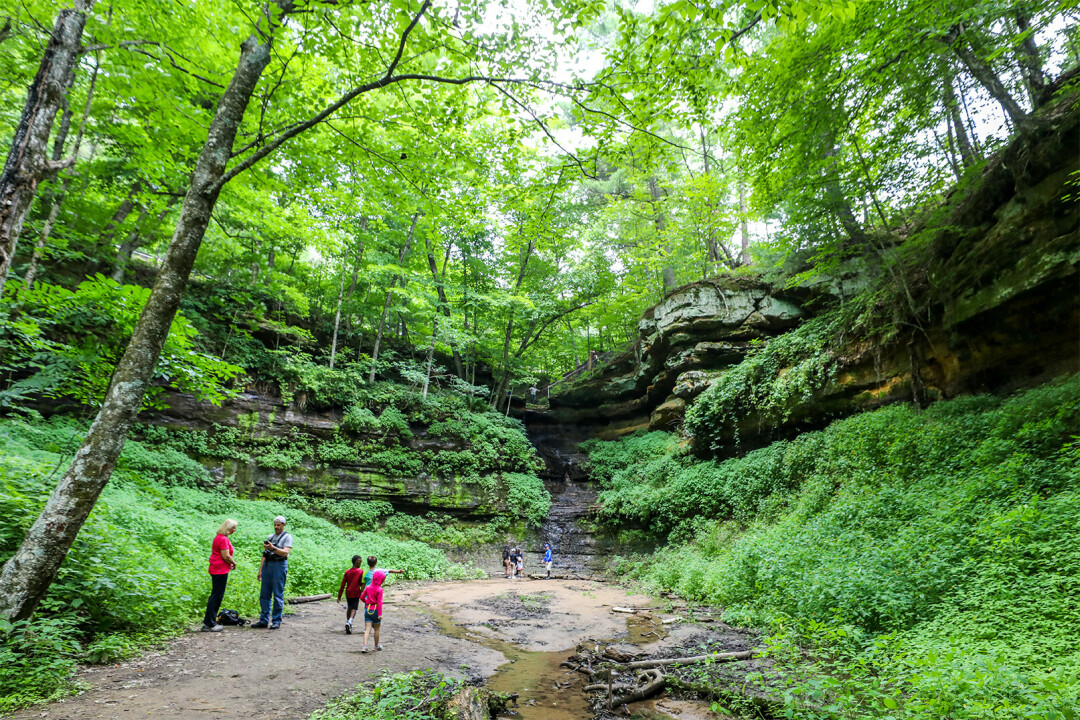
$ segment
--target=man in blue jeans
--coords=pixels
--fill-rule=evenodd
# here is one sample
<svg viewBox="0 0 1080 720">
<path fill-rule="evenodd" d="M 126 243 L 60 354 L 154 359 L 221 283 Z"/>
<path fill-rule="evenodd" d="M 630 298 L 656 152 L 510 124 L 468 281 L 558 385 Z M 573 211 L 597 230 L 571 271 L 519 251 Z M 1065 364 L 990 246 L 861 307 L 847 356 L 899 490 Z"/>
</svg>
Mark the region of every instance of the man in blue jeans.
<svg viewBox="0 0 1080 720">
<path fill-rule="evenodd" d="M 284 590 L 288 567 L 288 558 L 293 542 L 291 535 L 285 531 L 286 520 L 285 516 L 277 516 L 273 522 L 275 532 L 264 542 L 261 565 L 257 577 L 261 582 L 260 605 L 260 619 L 250 627 L 276 629 L 280 628 L 284 603 Z M 273 613 L 271 617 L 271 606 Z"/>
</svg>

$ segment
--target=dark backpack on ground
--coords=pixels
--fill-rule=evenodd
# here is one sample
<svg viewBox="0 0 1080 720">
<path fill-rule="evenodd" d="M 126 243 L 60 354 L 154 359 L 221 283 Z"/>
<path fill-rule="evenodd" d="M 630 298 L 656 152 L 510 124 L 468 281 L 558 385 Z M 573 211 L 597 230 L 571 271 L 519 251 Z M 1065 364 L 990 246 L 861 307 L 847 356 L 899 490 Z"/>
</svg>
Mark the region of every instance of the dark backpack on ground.
<svg viewBox="0 0 1080 720">
<path fill-rule="evenodd" d="M 217 618 L 217 622 L 222 625 L 229 626 L 243 626 L 247 624 L 247 620 L 241 617 L 236 610 L 227 609 L 220 612 Z"/>
</svg>

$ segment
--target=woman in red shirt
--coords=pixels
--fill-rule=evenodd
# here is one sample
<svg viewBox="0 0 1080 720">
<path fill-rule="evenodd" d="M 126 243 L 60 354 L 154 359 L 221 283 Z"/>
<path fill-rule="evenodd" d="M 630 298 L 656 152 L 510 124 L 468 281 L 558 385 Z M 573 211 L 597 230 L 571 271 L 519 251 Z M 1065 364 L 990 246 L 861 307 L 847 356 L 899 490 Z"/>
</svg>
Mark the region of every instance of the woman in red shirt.
<svg viewBox="0 0 1080 720">
<path fill-rule="evenodd" d="M 224 627 L 217 623 L 217 616 L 223 599 L 230 570 L 235 568 L 236 564 L 233 558 L 233 546 L 228 538 L 235 530 L 238 523 L 232 519 L 226 519 L 219 528 L 212 544 L 212 549 L 209 562 L 209 571 L 212 587 L 208 600 L 201 630 L 205 632 L 220 632 Z"/>
</svg>

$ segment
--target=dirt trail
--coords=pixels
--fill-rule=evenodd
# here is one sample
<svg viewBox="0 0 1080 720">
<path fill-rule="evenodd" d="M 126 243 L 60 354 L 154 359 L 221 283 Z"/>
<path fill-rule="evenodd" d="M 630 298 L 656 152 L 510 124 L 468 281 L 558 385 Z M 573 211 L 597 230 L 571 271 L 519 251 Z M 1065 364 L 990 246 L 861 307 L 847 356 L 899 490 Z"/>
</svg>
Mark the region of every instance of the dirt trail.
<svg viewBox="0 0 1080 720">
<path fill-rule="evenodd" d="M 521 718 L 551 720 L 590 717 L 580 690 L 569 683 L 578 679 L 558 665 L 581 642 L 625 637 L 628 643 L 646 642 L 632 618 L 610 612 L 611 605 L 648 605 L 649 597 L 631 595 L 617 586 L 590 581 L 532 580 L 511 581 L 501 579 L 388 587 L 382 636 L 385 651 L 362 654 L 362 633 L 344 634 L 344 611 L 332 601 L 298 605 L 277 631 L 228 628 L 217 634 L 190 632 L 161 649 L 117 665 L 85 668 L 77 677 L 90 689 L 63 701 L 22 711 L 11 717 L 57 720 L 214 717 L 246 720 L 258 718 L 301 720 L 330 699 L 382 674 L 430 667 L 449 675 L 474 679 L 487 678 L 494 689 L 521 693 Z M 663 708 L 681 720 L 704 717 L 698 706 L 682 707 L 676 703 Z"/>
</svg>

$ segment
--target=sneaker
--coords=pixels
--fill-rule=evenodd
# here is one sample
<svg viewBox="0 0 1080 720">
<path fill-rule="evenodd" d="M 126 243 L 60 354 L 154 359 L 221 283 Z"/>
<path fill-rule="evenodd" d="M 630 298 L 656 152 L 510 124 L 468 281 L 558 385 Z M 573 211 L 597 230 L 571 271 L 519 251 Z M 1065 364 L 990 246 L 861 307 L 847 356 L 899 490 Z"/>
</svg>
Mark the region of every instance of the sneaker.
<svg viewBox="0 0 1080 720">
<path fill-rule="evenodd" d="M 376 651 L 380 651 L 383 650 L 383 646 L 380 644 L 374 646 Z"/>
<path fill-rule="evenodd" d="M 219 624 L 216 624 L 212 626 L 203 625 L 200 629 L 203 632 L 219 632 L 223 631 L 223 626 Z"/>
<path fill-rule="evenodd" d="M 361 650 L 360 652 L 364 653 L 368 653 L 369 651 L 368 647 L 369 646 L 365 645 L 361 648 Z"/>
<path fill-rule="evenodd" d="M 261 620 L 249 626 L 254 629 L 264 629 L 269 627 L 269 624 L 265 621 Z"/>
<path fill-rule="evenodd" d="M 279 629 L 281 625 L 281 623 L 280 622 L 276 622 L 270 625 L 270 629 Z"/>
<path fill-rule="evenodd" d="M 346 623 L 345 628 L 345 633 L 351 635 L 352 633 L 352 625 L 348 623 Z"/>
</svg>

